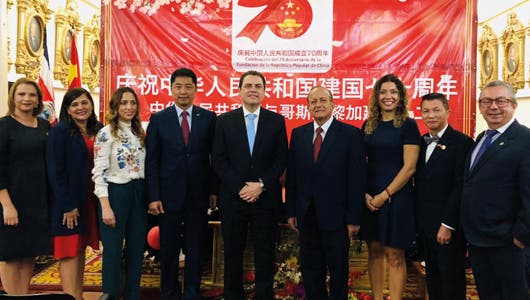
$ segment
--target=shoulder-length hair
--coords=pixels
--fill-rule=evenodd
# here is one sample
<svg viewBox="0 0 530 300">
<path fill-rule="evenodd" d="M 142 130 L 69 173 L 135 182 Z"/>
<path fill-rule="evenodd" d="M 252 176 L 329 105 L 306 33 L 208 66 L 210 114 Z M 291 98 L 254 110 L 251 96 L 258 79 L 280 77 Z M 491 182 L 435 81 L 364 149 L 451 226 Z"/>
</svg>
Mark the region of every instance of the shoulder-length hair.
<svg viewBox="0 0 530 300">
<path fill-rule="evenodd" d="M 131 93 L 134 97 L 137 103 L 137 109 L 133 118 L 131 121 L 131 130 L 135 136 L 139 138 L 142 146 L 145 138 L 145 133 L 141 125 L 141 122 L 139 114 L 140 110 L 140 104 L 136 92 L 132 88 L 128 87 L 121 87 L 116 89 L 111 97 L 109 105 L 109 110 L 106 116 L 106 120 L 110 126 L 110 132 L 116 139 L 119 126 L 119 122 L 118 109 L 121 103 L 122 98 L 124 93 Z"/>
<path fill-rule="evenodd" d="M 36 108 L 34 108 L 32 115 L 36 116 L 42 112 L 43 108 L 43 95 L 38 83 L 34 81 L 27 78 L 20 78 L 14 82 L 9 91 L 8 98 L 8 115 L 14 115 L 15 111 L 15 99 L 14 101 L 16 90 L 19 86 L 23 84 L 27 84 L 31 85 L 36 88 L 38 99 L 38 104 Z"/>
<path fill-rule="evenodd" d="M 378 126 L 382 120 L 382 113 L 379 104 L 379 96 L 382 84 L 386 82 L 393 82 L 397 87 L 399 95 L 399 102 L 393 118 L 393 123 L 394 127 L 401 127 L 408 116 L 408 98 L 406 89 L 402 81 L 394 74 L 387 74 L 377 80 L 373 88 L 373 91 L 370 98 L 369 107 L 368 118 L 366 122 L 364 130 L 366 134 L 371 134 Z"/>
<path fill-rule="evenodd" d="M 86 132 L 88 136 L 94 136 L 101 129 L 102 125 L 97 119 L 93 99 L 88 91 L 83 88 L 72 88 L 66 92 L 63 98 L 60 111 L 59 120 L 68 123 L 69 131 L 71 135 L 77 134 L 81 134 L 80 128 L 73 119 L 68 112 L 68 108 L 71 106 L 72 102 L 81 96 L 86 95 L 90 102 L 92 106 L 92 112 L 87 121 L 86 128 Z"/>
</svg>

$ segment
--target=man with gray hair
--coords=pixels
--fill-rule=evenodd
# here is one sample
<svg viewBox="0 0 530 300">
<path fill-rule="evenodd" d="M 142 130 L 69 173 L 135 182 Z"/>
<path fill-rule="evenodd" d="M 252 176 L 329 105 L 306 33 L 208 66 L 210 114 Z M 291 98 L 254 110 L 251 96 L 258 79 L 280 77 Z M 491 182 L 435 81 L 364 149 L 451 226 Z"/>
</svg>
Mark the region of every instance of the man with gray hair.
<svg viewBox="0 0 530 300">
<path fill-rule="evenodd" d="M 524 264 L 523 248 L 530 245 L 530 156 L 527 151 L 530 147 L 530 130 L 516 121 L 514 115 L 517 105 L 513 88 L 507 83 L 500 81 L 494 81 L 485 85 L 479 96 L 479 109 L 489 129 L 480 134 L 468 156 L 465 166 L 461 213 L 463 229 L 470 246 L 471 264 L 475 278 L 480 299 L 507 299 L 512 300 L 529 299 Z"/>
</svg>

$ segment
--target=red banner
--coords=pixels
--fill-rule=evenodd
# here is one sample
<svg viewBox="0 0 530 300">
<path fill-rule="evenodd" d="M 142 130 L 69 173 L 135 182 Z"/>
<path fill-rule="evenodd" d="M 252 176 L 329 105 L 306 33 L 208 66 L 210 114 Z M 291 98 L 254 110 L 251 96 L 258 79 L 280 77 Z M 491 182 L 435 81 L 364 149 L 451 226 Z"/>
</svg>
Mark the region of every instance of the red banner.
<svg viewBox="0 0 530 300">
<path fill-rule="evenodd" d="M 408 89 L 411 116 L 420 119 L 419 101 L 422 95 L 432 92 L 442 92 L 448 96 L 451 108 L 450 123 L 456 128 L 469 133 L 474 131 L 476 35 L 476 0 L 379 0 L 339 0 L 331 1 L 309 0 L 219 0 L 215 1 L 185 0 L 157 5 L 158 1 L 143 1 L 145 6 L 134 6 L 133 0 L 103 4 L 102 33 L 104 63 L 102 100 L 109 99 L 113 90 L 120 86 L 129 86 L 135 89 L 141 99 L 142 119 L 148 121 L 150 114 L 173 104 L 169 84 L 170 74 L 179 67 L 192 68 L 199 76 L 198 89 L 195 103 L 219 114 L 236 108 L 241 104 L 237 89 L 240 73 L 251 69 L 262 71 L 267 79 L 266 97 L 263 106 L 282 114 L 287 120 L 288 130 L 311 120 L 306 108 L 307 93 L 314 85 L 323 85 L 332 91 L 336 105 L 335 118 L 360 126 L 366 118 L 368 101 L 375 80 L 383 75 L 391 72 L 401 77 Z"/>
</svg>

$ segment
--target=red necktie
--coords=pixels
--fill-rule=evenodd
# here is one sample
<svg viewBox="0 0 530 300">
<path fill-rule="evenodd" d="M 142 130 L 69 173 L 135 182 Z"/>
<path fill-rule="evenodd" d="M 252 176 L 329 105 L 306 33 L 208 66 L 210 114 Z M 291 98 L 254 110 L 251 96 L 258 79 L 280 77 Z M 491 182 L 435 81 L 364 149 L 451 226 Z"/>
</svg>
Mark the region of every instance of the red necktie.
<svg viewBox="0 0 530 300">
<path fill-rule="evenodd" d="M 319 153 L 322 143 L 322 136 L 321 134 L 323 131 L 321 127 L 318 127 L 316 130 L 316 136 L 314 141 L 313 150 L 313 159 L 316 163 Z"/>
<path fill-rule="evenodd" d="M 182 133 L 185 144 L 188 145 L 189 141 L 189 132 L 190 134 L 189 124 L 187 119 L 188 113 L 187 111 L 183 111 L 181 114 L 182 119 L 181 124 Z"/>
</svg>

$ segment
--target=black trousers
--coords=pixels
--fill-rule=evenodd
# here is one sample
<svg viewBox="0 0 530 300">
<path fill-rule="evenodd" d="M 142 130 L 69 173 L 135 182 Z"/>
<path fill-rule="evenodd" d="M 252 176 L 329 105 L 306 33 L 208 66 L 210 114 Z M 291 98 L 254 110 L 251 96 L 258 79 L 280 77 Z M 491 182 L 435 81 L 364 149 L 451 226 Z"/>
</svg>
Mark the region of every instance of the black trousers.
<svg viewBox="0 0 530 300">
<path fill-rule="evenodd" d="M 254 248 L 255 275 L 255 300 L 273 300 L 273 286 L 276 236 L 278 228 L 276 220 L 276 215 L 273 209 L 267 209 L 255 204 L 249 204 L 242 201 L 234 207 L 230 207 L 228 211 L 221 211 L 221 223 L 224 246 L 224 296 L 226 300 L 240 300 L 247 299 L 244 293 L 242 284 L 243 276 L 243 255 L 246 244 L 249 229 Z"/>
<path fill-rule="evenodd" d="M 430 300 L 466 300 L 465 256 L 466 254 L 466 246 L 465 241 L 461 232 L 454 232 L 450 243 L 446 245 L 440 245 L 435 238 L 423 237 L 424 253 L 426 265 L 426 282 Z"/>
<path fill-rule="evenodd" d="M 181 248 L 185 255 L 184 284 L 183 299 L 188 300 L 196 300 L 201 299 L 200 291 L 201 275 L 201 268 L 202 238 L 205 234 L 207 224 L 206 209 L 200 209 L 194 208 L 180 213 L 168 211 L 159 216 L 160 238 L 161 300 L 177 300 L 181 299 L 181 293 L 178 281 L 179 265 L 179 257 Z"/>
<path fill-rule="evenodd" d="M 523 250 L 518 248 L 514 245 L 503 247 L 478 247 L 470 245 L 470 253 L 471 263 L 476 283 L 479 296 L 481 300 L 530 300 L 526 281 L 525 262 L 523 255 Z"/>
<path fill-rule="evenodd" d="M 346 300 L 348 292 L 348 256 L 349 242 L 346 225 L 342 228 L 335 230 L 322 230 L 317 223 L 314 207 L 311 204 L 300 228 L 300 246 L 301 266 L 302 276 L 306 293 L 306 300 Z M 326 286 L 326 276 L 329 269 L 330 277 L 330 287 L 329 296 Z"/>
</svg>

